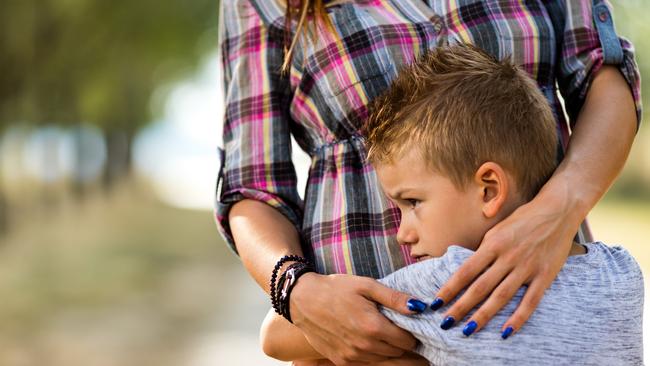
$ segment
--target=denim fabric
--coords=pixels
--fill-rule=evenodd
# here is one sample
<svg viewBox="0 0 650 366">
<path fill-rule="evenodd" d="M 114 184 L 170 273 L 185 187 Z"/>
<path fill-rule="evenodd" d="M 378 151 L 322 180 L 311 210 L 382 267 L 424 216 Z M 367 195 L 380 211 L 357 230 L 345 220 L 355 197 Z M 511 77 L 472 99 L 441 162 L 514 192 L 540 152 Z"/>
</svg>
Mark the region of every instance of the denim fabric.
<svg viewBox="0 0 650 366">
<path fill-rule="evenodd" d="M 599 36 L 603 52 L 604 64 L 613 64 L 617 65 L 623 62 L 623 50 L 615 30 L 612 18 L 611 13 L 606 3 L 603 3 L 598 0 L 594 0 L 593 17 Z"/>
</svg>

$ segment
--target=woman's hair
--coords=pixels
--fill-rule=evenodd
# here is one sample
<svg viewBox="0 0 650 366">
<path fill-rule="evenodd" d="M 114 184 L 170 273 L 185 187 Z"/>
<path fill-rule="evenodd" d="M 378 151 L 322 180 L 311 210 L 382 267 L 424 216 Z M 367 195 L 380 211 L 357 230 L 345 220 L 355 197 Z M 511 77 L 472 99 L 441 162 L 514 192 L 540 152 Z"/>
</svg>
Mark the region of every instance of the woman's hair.
<svg viewBox="0 0 650 366">
<path fill-rule="evenodd" d="M 297 43 L 301 37 L 310 37 L 311 41 L 315 42 L 317 32 L 324 28 L 328 32 L 335 35 L 334 27 L 326 11 L 325 0 L 282 0 L 286 6 L 285 17 L 285 41 L 284 39 L 285 55 L 281 71 L 285 72 L 288 70 L 292 60 L 294 50 Z M 296 24 L 295 34 L 292 30 L 294 22 Z"/>
<path fill-rule="evenodd" d="M 554 171 L 556 165 L 557 139 L 555 119 L 548 102 L 533 79 L 524 71 L 512 63 L 509 57 L 499 61 L 477 47 L 462 44 L 436 48 L 402 70 L 385 92 L 369 104 L 369 116 L 364 127 L 369 162 L 373 164 L 394 163 L 408 149 L 416 147 L 430 168 L 449 177 L 457 187 L 464 188 L 483 162 L 496 162 L 513 175 L 519 192 L 527 199 L 532 199 Z"/>
</svg>

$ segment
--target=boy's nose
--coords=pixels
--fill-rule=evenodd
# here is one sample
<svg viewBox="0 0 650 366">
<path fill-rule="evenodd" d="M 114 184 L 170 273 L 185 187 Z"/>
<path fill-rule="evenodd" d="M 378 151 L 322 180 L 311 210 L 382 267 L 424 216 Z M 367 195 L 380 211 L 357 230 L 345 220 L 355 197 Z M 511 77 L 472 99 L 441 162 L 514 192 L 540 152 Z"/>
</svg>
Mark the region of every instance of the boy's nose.
<svg viewBox="0 0 650 366">
<path fill-rule="evenodd" d="M 397 242 L 401 245 L 411 245 L 416 243 L 417 241 L 417 236 L 415 232 L 404 225 L 400 225 L 400 226 L 396 235 Z"/>
</svg>

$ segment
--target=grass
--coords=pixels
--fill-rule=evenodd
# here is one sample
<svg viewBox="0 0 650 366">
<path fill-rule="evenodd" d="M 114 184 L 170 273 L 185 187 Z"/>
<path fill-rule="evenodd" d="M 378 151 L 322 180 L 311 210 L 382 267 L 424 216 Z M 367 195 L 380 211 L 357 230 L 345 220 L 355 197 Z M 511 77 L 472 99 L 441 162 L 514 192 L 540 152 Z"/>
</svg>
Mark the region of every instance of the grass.
<svg viewBox="0 0 650 366">
<path fill-rule="evenodd" d="M 46 358 L 48 365 L 83 364 L 86 350 L 96 349 L 93 359 L 121 365 L 161 364 L 178 365 L 174 359 L 194 336 L 214 325 L 212 319 L 221 312 L 219 294 L 221 274 L 230 268 L 239 267 L 238 260 L 222 243 L 209 211 L 193 211 L 171 208 L 156 201 L 145 187 L 134 184 L 124 184 L 109 196 L 95 193 L 82 202 L 60 200 L 55 207 L 28 212 L 29 220 L 20 220 L 1 241 L 0 249 L 0 364 L 18 364 L 41 365 Z M 133 344 L 141 344 L 139 351 L 131 349 Z"/>
</svg>

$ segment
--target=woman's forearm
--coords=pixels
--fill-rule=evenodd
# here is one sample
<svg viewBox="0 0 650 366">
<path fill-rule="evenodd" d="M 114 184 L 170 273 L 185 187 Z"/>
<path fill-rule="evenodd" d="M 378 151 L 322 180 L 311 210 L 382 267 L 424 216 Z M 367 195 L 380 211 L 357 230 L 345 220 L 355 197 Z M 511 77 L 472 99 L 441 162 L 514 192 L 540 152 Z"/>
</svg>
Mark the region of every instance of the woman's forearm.
<svg viewBox="0 0 650 366">
<path fill-rule="evenodd" d="M 586 99 L 573 130 L 565 157 L 550 180 L 543 188 L 536 199 L 556 201 L 563 200 L 569 214 L 569 219 L 577 226 L 602 197 L 623 168 L 631 147 L 636 131 L 637 124 L 635 105 L 630 88 L 617 67 L 606 65 L 596 75 L 588 92 Z"/>
<path fill-rule="evenodd" d="M 290 254 L 302 255 L 298 233 L 290 221 L 275 209 L 262 202 L 246 199 L 235 204 L 231 209 L 229 215 L 230 226 L 237 250 L 246 269 L 265 292 L 269 293 L 269 280 L 275 264 L 282 256 Z"/>
<path fill-rule="evenodd" d="M 406 306 L 410 295 L 393 290 L 370 278 L 352 275 L 322 275 L 314 273 L 305 273 L 294 285 L 290 301 L 291 316 L 294 323 L 305 334 L 305 338 L 318 353 L 337 364 L 353 362 L 377 362 L 401 356 L 415 347 L 416 339 L 409 333 L 393 324 L 378 311 L 377 303 L 406 315 L 414 313 Z M 233 206 L 229 215 L 231 231 L 237 248 L 244 265 L 251 275 L 265 291 L 269 291 L 269 277 L 277 260 L 285 254 L 302 254 L 297 230 L 282 214 L 264 203 L 245 199 Z"/>
</svg>

